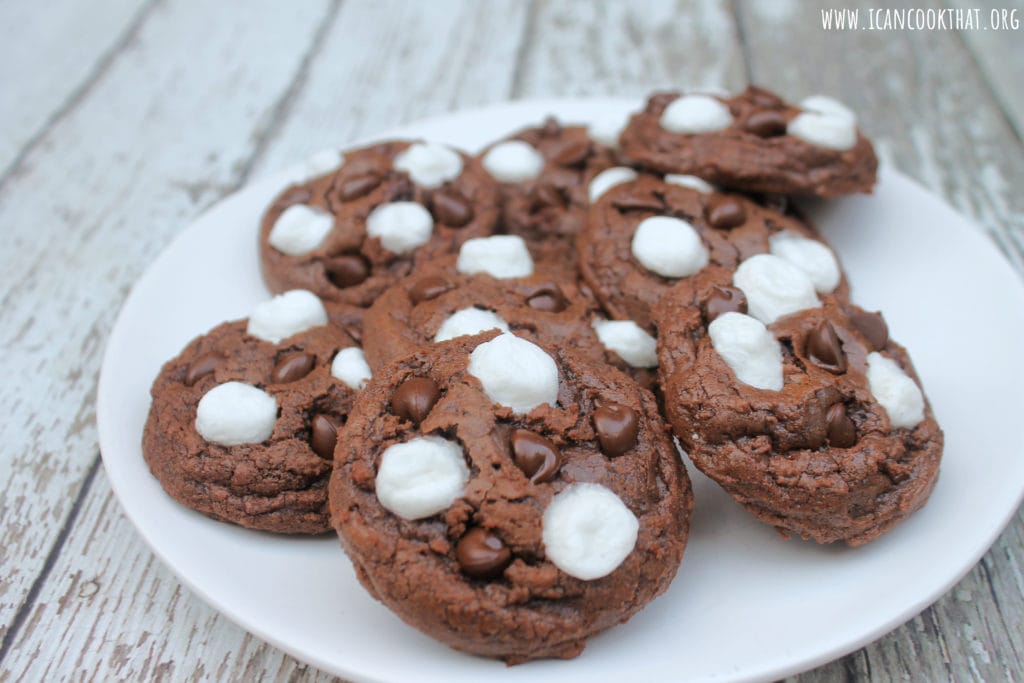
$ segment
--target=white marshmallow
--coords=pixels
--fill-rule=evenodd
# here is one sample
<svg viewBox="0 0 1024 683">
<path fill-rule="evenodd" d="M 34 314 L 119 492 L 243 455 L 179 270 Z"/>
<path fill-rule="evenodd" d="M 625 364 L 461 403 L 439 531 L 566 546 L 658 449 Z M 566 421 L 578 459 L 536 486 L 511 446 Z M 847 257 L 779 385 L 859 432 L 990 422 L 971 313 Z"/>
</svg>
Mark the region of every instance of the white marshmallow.
<svg viewBox="0 0 1024 683">
<path fill-rule="evenodd" d="M 614 149 L 618 149 L 619 137 L 629 121 L 630 114 L 628 113 L 612 116 L 603 116 L 592 122 L 588 127 L 588 134 L 591 139 L 607 147 Z"/>
<path fill-rule="evenodd" d="M 924 419 L 924 399 L 920 388 L 902 369 L 895 361 L 877 352 L 867 354 L 867 376 L 871 392 L 888 414 L 892 428 L 912 428 Z"/>
<path fill-rule="evenodd" d="M 333 149 L 328 149 L 317 153 L 306 159 L 299 177 L 299 182 L 305 182 L 334 171 L 340 168 L 344 163 L 344 156 L 339 150 Z"/>
<path fill-rule="evenodd" d="M 665 277 L 678 278 L 695 274 L 708 264 L 709 254 L 698 233 L 691 224 L 679 218 L 664 216 L 652 216 L 641 221 L 634 234 L 631 244 L 632 253 L 645 268 Z"/>
<path fill-rule="evenodd" d="M 667 183 L 687 187 L 706 194 L 714 193 L 718 190 L 715 186 L 696 176 L 685 174 L 666 174 L 663 179 Z"/>
<path fill-rule="evenodd" d="M 845 151 L 853 148 L 857 141 L 857 132 L 855 123 L 843 117 L 809 111 L 801 113 L 791 120 L 787 126 L 787 133 L 795 137 L 817 146 L 840 151 Z"/>
<path fill-rule="evenodd" d="M 633 169 L 626 167 L 613 167 L 603 171 L 593 178 L 588 187 L 589 202 L 595 202 L 608 190 L 614 186 L 635 180 L 639 176 Z"/>
<path fill-rule="evenodd" d="M 275 398 L 259 388 L 241 382 L 231 381 L 213 387 L 199 401 L 196 412 L 195 427 L 198 433 L 209 442 L 227 446 L 263 442 L 271 436 L 277 418 L 278 406 Z"/>
<path fill-rule="evenodd" d="M 416 202 L 406 201 L 397 201 L 376 206 L 366 218 L 366 227 L 368 236 L 378 238 L 384 248 L 397 254 L 406 254 L 428 242 L 433 232 L 433 218 L 426 208 Z"/>
<path fill-rule="evenodd" d="M 462 336 L 468 336 L 496 328 L 503 332 L 509 332 L 509 327 L 505 320 L 493 312 L 473 307 L 468 307 L 455 312 L 442 323 L 434 337 L 434 342 L 441 342 Z"/>
<path fill-rule="evenodd" d="M 352 389 L 361 390 L 372 377 L 372 372 L 366 360 L 364 352 L 359 347 L 349 347 L 340 350 L 335 356 L 332 362 L 331 371 L 332 376 L 341 381 Z"/>
<path fill-rule="evenodd" d="M 694 94 L 682 96 L 671 102 L 664 110 L 660 119 L 661 127 L 671 132 L 686 134 L 696 134 L 716 131 L 727 128 L 732 124 L 733 118 L 728 107 L 717 99 L 707 95 Z"/>
<path fill-rule="evenodd" d="M 525 242 L 521 237 L 512 235 L 498 235 L 494 236 L 469 239 L 461 246 L 456 265 L 457 271 L 465 274 L 486 273 L 498 279 L 525 277 L 533 274 L 534 264 Z"/>
<path fill-rule="evenodd" d="M 707 328 L 713 347 L 733 371 L 739 381 L 757 388 L 777 391 L 782 389 L 784 382 L 783 378 L 782 355 L 779 343 L 767 329 L 763 323 L 747 315 L 735 312 L 727 312 L 714 319 Z"/>
<path fill-rule="evenodd" d="M 544 512 L 542 538 L 547 558 L 562 571 L 569 575 L 582 580 L 594 580 L 610 574 L 625 560 L 635 547 L 639 526 L 637 518 L 615 493 L 600 484 L 590 483 L 576 483 L 570 485 L 555 496 Z"/>
<path fill-rule="evenodd" d="M 462 159 L 459 154 L 447 146 L 435 143 L 426 142 L 424 143 L 415 143 L 395 157 L 393 164 L 395 169 L 406 172 L 416 184 L 428 189 L 438 187 L 445 182 L 455 179 L 461 174 L 463 167 Z"/>
<path fill-rule="evenodd" d="M 799 103 L 800 108 L 806 111 L 811 111 L 832 116 L 846 120 L 855 125 L 857 120 L 856 114 L 841 102 L 833 98 L 823 95 L 813 95 L 806 98 Z"/>
<path fill-rule="evenodd" d="M 747 299 L 749 314 L 767 325 L 786 315 L 802 310 L 819 307 L 821 304 L 817 297 L 814 284 L 806 274 L 796 266 L 780 257 L 770 254 L 757 254 L 743 261 L 737 268 L 733 276 L 733 284 L 743 291 Z"/>
<path fill-rule="evenodd" d="M 808 275 L 818 292 L 825 293 L 833 291 L 840 284 L 841 272 L 836 257 L 830 248 L 821 242 L 800 235 L 791 231 L 783 231 L 771 236 L 769 240 L 771 253 L 784 259 L 794 265 Z"/>
<path fill-rule="evenodd" d="M 407 442 L 392 445 L 383 452 L 375 483 L 376 494 L 383 507 L 402 518 L 412 520 L 428 517 L 447 509 L 456 499 L 463 495 L 470 473 L 466 464 L 462 448 L 459 444 L 437 436 L 415 437 Z"/>
<path fill-rule="evenodd" d="M 323 304 L 317 296 L 307 290 L 290 290 L 256 306 L 250 315 L 247 328 L 249 334 L 275 344 L 302 331 L 327 324 L 328 316 Z"/>
<path fill-rule="evenodd" d="M 545 162 L 543 156 L 534 148 L 526 142 L 518 140 L 512 140 L 495 145 L 484 156 L 482 160 L 483 167 L 498 181 L 505 183 L 517 183 L 534 179 L 541 173 Z"/>
<path fill-rule="evenodd" d="M 658 363 L 656 352 L 656 340 L 633 321 L 616 321 L 594 320 L 592 326 L 603 346 L 617 354 L 623 360 L 632 367 L 643 368 L 657 367 Z"/>
<path fill-rule="evenodd" d="M 509 407 L 517 413 L 524 414 L 543 404 L 553 405 L 557 404 L 559 375 L 557 367 L 553 359 L 539 347 L 510 333 L 505 333 L 476 347 L 469 357 L 468 373 L 480 380 L 488 397 L 497 404 Z"/>
<path fill-rule="evenodd" d="M 277 219 L 270 231 L 268 238 L 269 244 L 278 251 L 291 256 L 299 256 L 310 252 L 320 246 L 333 227 L 335 219 L 326 212 L 301 204 L 295 204 L 284 210 Z"/>
</svg>

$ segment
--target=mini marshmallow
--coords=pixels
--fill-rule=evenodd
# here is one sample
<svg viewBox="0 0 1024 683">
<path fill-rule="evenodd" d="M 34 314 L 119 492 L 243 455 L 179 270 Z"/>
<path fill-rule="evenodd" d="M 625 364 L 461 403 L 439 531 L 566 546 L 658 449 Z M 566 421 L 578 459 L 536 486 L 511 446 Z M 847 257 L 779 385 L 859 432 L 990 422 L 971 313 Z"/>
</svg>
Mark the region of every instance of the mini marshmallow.
<svg viewBox="0 0 1024 683">
<path fill-rule="evenodd" d="M 383 507 L 402 518 L 412 520 L 429 517 L 446 509 L 463 494 L 470 475 L 462 448 L 458 443 L 436 436 L 423 436 L 390 446 L 383 452 L 375 482 L 376 494 Z"/>
<path fill-rule="evenodd" d="M 767 325 L 786 315 L 802 310 L 819 307 L 821 304 L 815 292 L 814 284 L 805 272 L 783 258 L 770 254 L 757 254 L 743 261 L 737 268 L 733 275 L 733 284 L 744 292 L 748 303 L 748 310 L 751 315 Z"/>
<path fill-rule="evenodd" d="M 791 120 L 787 126 L 787 133 L 792 136 L 814 145 L 838 151 L 845 151 L 853 148 L 857 141 L 857 132 L 855 123 L 840 116 L 810 111 L 801 113 Z"/>
<path fill-rule="evenodd" d="M 461 246 L 456 265 L 457 271 L 465 274 L 486 273 L 498 279 L 525 277 L 531 275 L 534 269 L 533 261 L 525 242 L 521 237 L 512 235 L 497 235 L 495 236 L 469 239 Z"/>
<path fill-rule="evenodd" d="M 317 296 L 308 290 L 290 290 L 256 306 L 250 315 L 247 327 L 248 334 L 275 344 L 302 331 L 327 324 L 328 316 L 323 304 Z"/>
<path fill-rule="evenodd" d="M 635 180 L 638 176 L 636 171 L 627 167 L 613 167 L 603 171 L 593 178 L 588 187 L 589 202 L 595 202 L 608 190 L 614 186 Z"/>
<path fill-rule="evenodd" d="M 656 367 L 658 363 L 656 352 L 656 340 L 633 321 L 618 321 L 594 320 L 592 326 L 603 346 L 615 353 L 630 366 L 638 368 L 649 368 Z"/>
<path fill-rule="evenodd" d="M 518 183 L 534 179 L 540 174 L 544 166 L 545 161 L 542 155 L 534 148 L 526 142 L 518 140 L 512 140 L 495 145 L 484 156 L 482 160 L 483 167 L 498 181 L 505 183 Z"/>
<path fill-rule="evenodd" d="M 329 149 L 316 153 L 305 160 L 299 179 L 300 182 L 305 182 L 339 169 L 344 163 L 344 157 L 342 153 L 335 149 Z"/>
<path fill-rule="evenodd" d="M 806 111 L 811 111 L 832 116 L 846 120 L 855 125 L 857 118 L 854 112 L 841 102 L 833 98 L 823 95 L 813 95 L 806 98 L 799 103 L 800 108 Z"/>
<path fill-rule="evenodd" d="M 779 343 L 767 329 L 763 323 L 750 316 L 736 312 L 727 312 L 714 319 L 707 328 L 713 347 L 733 371 L 739 381 L 757 388 L 777 391 L 782 389 L 784 381 L 783 376 L 782 355 Z"/>
<path fill-rule="evenodd" d="M 696 176 L 685 174 L 666 174 L 663 179 L 667 183 L 687 187 L 706 194 L 714 193 L 718 190 L 715 186 Z"/>
<path fill-rule="evenodd" d="M 867 355 L 867 376 L 871 392 L 888 414 L 892 428 L 912 428 L 924 419 L 924 399 L 920 388 L 902 369 L 895 361 L 877 352 L 872 352 Z"/>
<path fill-rule="evenodd" d="M 349 347 L 340 350 L 335 356 L 332 362 L 331 371 L 332 376 L 341 381 L 354 390 L 361 390 L 372 377 L 372 372 L 366 360 L 364 352 L 359 347 Z"/>
<path fill-rule="evenodd" d="M 664 216 L 652 216 L 641 221 L 634 234 L 631 245 L 632 253 L 645 268 L 665 277 L 678 278 L 695 274 L 708 264 L 709 254 L 698 233 L 691 224 L 679 218 Z"/>
<path fill-rule="evenodd" d="M 433 219 L 428 210 L 416 202 L 406 201 L 396 201 L 378 206 L 371 211 L 366 220 L 367 235 L 379 239 L 383 247 L 397 254 L 406 254 L 428 242 L 433 232 Z"/>
<path fill-rule="evenodd" d="M 800 235 L 791 231 L 783 231 L 771 236 L 769 240 L 771 253 L 784 259 L 803 271 L 810 278 L 818 292 L 825 293 L 833 291 L 840 284 L 841 274 L 837 260 L 831 249 L 821 242 Z"/>
<path fill-rule="evenodd" d="M 274 397 L 259 388 L 241 382 L 231 381 L 213 387 L 199 401 L 196 412 L 195 427 L 198 433 L 209 442 L 230 446 L 263 442 L 272 435 L 278 412 L 278 406 Z"/>
<path fill-rule="evenodd" d="M 555 405 L 557 401 L 559 376 L 557 367 L 553 359 L 539 347 L 510 333 L 505 333 L 476 347 L 470 356 L 468 372 L 480 381 L 488 397 L 497 404 L 509 407 L 516 413 L 524 414 L 543 404 Z"/>
<path fill-rule="evenodd" d="M 455 312 L 444 321 L 439 328 L 434 338 L 434 342 L 440 342 L 463 336 L 471 335 L 493 329 L 497 329 L 503 332 L 508 332 L 509 328 L 506 321 L 493 312 L 473 307 L 468 307 Z"/>
<path fill-rule="evenodd" d="M 717 99 L 707 95 L 694 94 L 682 96 L 671 102 L 664 110 L 660 119 L 661 127 L 673 133 L 692 134 L 711 132 L 727 128 L 733 123 L 733 118 L 728 107 Z"/>
<path fill-rule="evenodd" d="M 625 560 L 635 547 L 639 526 L 637 518 L 615 493 L 600 484 L 590 483 L 576 483 L 570 485 L 554 496 L 544 513 L 542 535 L 546 556 L 559 569 L 569 575 L 582 580 L 594 580 L 610 574 Z"/>
<path fill-rule="evenodd" d="M 629 113 L 612 116 L 603 116 L 592 122 L 588 127 L 588 134 L 591 139 L 607 147 L 614 149 L 618 149 L 619 137 L 626 126 L 630 117 Z"/>
<path fill-rule="evenodd" d="M 395 157 L 393 164 L 395 169 L 408 173 L 412 180 L 422 187 L 430 189 L 438 187 L 445 182 L 455 179 L 461 174 L 463 167 L 462 159 L 459 154 L 447 146 L 435 143 L 427 142 L 413 144 L 404 151 Z"/>
<path fill-rule="evenodd" d="M 334 225 L 334 218 L 326 212 L 301 204 L 295 204 L 284 210 L 277 219 L 270 231 L 268 241 L 271 246 L 280 252 L 292 256 L 299 256 L 310 252 L 320 246 Z"/>
</svg>

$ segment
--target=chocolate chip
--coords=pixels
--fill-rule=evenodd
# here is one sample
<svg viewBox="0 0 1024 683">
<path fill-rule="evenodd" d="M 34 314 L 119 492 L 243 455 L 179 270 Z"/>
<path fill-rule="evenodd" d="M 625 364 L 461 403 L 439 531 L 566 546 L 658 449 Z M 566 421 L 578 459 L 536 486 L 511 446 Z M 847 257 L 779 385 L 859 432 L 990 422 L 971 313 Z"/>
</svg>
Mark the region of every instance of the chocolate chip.
<svg viewBox="0 0 1024 683">
<path fill-rule="evenodd" d="M 492 578 L 500 575 L 505 567 L 510 563 L 512 556 L 511 551 L 498 536 L 481 527 L 473 527 L 459 541 L 456 547 L 456 558 L 462 572 L 474 578 Z"/>
<path fill-rule="evenodd" d="M 748 117 L 744 125 L 745 130 L 758 136 L 764 138 L 773 137 L 785 134 L 787 127 L 787 121 L 783 112 L 776 110 L 762 110 L 755 113 Z"/>
<path fill-rule="evenodd" d="M 546 284 L 536 288 L 528 295 L 527 304 L 531 307 L 537 310 L 547 312 L 561 312 L 567 307 L 568 302 L 562 291 L 557 285 L 551 284 Z"/>
<path fill-rule="evenodd" d="M 311 434 L 310 445 L 315 454 L 326 460 L 333 460 L 334 451 L 337 441 L 337 434 L 340 424 L 333 418 L 325 414 L 315 414 L 311 422 Z"/>
<path fill-rule="evenodd" d="M 576 166 L 582 164 L 590 153 L 590 141 L 586 139 L 572 140 L 561 146 L 553 155 L 553 160 L 560 165 L 565 166 Z"/>
<path fill-rule="evenodd" d="M 223 358 L 218 352 L 208 352 L 198 357 L 189 365 L 184 378 L 184 384 L 188 386 L 192 386 L 201 378 L 214 372 L 215 368 Z"/>
<path fill-rule="evenodd" d="M 716 195 L 711 198 L 706 206 L 705 213 L 708 221 L 713 227 L 721 229 L 730 229 L 740 225 L 746 221 L 746 211 L 743 205 L 736 199 L 725 195 Z"/>
<path fill-rule="evenodd" d="M 840 341 L 831 322 L 823 321 L 808 334 L 806 339 L 805 354 L 813 363 L 833 374 L 840 374 L 845 372 L 847 368 L 847 360 Z"/>
<path fill-rule="evenodd" d="M 379 186 L 382 181 L 381 177 L 375 174 L 364 174 L 347 179 L 341 183 L 338 189 L 338 194 L 343 201 L 350 201 L 366 195 Z"/>
<path fill-rule="evenodd" d="M 855 309 L 848 316 L 856 329 L 867 339 L 873 350 L 880 351 L 884 349 L 888 343 L 888 328 L 880 312 L 871 312 Z"/>
<path fill-rule="evenodd" d="M 367 279 L 370 273 L 370 267 L 368 263 L 362 256 L 355 254 L 346 254 L 328 259 L 324 265 L 327 277 L 336 286 L 341 289 L 358 285 Z"/>
<path fill-rule="evenodd" d="M 636 414 L 632 409 L 616 404 L 609 404 L 596 409 L 593 414 L 593 421 L 602 450 L 609 456 L 619 456 L 631 449 L 636 444 L 639 426 Z"/>
<path fill-rule="evenodd" d="M 659 197 L 653 196 L 642 197 L 644 196 L 627 195 L 627 196 L 614 199 L 611 204 L 620 212 L 645 211 L 656 213 L 662 213 L 665 209 L 665 204 Z"/>
<path fill-rule="evenodd" d="M 418 424 L 427 416 L 440 396 L 439 386 L 432 379 L 425 377 L 413 377 L 403 382 L 395 391 L 391 400 L 392 411 L 397 415 Z"/>
<path fill-rule="evenodd" d="M 441 276 L 432 275 L 421 278 L 409 288 L 408 293 L 409 297 L 413 304 L 418 304 L 424 301 L 431 300 L 452 289 L 453 285 Z"/>
<path fill-rule="evenodd" d="M 729 286 L 715 286 L 713 292 L 704 305 L 704 311 L 705 319 L 708 324 L 724 313 L 730 312 L 747 313 L 747 301 L 743 292 L 737 288 Z"/>
<path fill-rule="evenodd" d="M 389 202 L 398 201 L 406 201 L 413 200 L 415 195 L 415 186 L 411 179 L 404 174 L 394 173 L 389 175 L 389 181 L 385 195 L 385 201 Z"/>
<path fill-rule="evenodd" d="M 281 357 L 271 372 L 271 383 L 282 384 L 296 381 L 308 375 L 314 367 L 316 358 L 313 354 L 302 352 L 292 352 Z"/>
<path fill-rule="evenodd" d="M 829 408 L 826 418 L 827 437 L 829 445 L 839 448 L 848 448 L 854 446 L 857 440 L 855 423 L 846 414 L 845 406 L 841 403 L 837 403 Z"/>
<path fill-rule="evenodd" d="M 554 478 L 559 468 L 560 461 L 558 449 L 547 439 L 525 429 L 517 429 L 512 433 L 511 442 L 514 462 L 534 484 L 548 481 Z"/>
<path fill-rule="evenodd" d="M 534 187 L 531 193 L 532 202 L 535 209 L 550 207 L 563 207 L 567 205 L 567 199 L 564 193 L 557 187 L 550 183 L 540 183 Z"/>
<path fill-rule="evenodd" d="M 463 227 L 471 221 L 474 215 L 473 209 L 461 194 L 453 190 L 448 190 L 443 192 L 437 192 L 432 197 L 432 206 L 434 218 L 441 223 L 454 228 Z"/>
</svg>

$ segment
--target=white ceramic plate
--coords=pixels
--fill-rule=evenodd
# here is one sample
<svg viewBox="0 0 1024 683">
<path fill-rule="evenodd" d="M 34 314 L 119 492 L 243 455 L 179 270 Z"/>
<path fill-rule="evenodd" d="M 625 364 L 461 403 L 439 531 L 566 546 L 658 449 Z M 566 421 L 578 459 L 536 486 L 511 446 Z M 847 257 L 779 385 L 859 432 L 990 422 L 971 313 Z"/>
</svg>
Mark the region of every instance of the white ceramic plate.
<svg viewBox="0 0 1024 683">
<path fill-rule="evenodd" d="M 858 648 L 909 619 L 943 594 L 977 562 L 1016 510 L 1024 485 L 1024 435 L 1019 424 L 1024 408 L 1024 365 L 1020 361 L 1020 340 L 1024 338 L 1024 288 L 1007 264 L 977 228 L 904 176 L 886 168 L 875 194 L 814 205 L 808 209 L 842 257 L 860 305 L 884 309 L 893 337 L 909 348 L 947 439 L 940 480 L 927 506 L 891 533 L 863 548 L 826 547 L 781 537 L 771 528 L 756 522 L 709 481 L 695 473 L 696 512 L 683 564 L 670 590 L 630 621 L 592 640 L 581 657 L 571 661 L 541 661 L 515 667 L 455 652 L 406 626 L 362 590 L 336 539 L 281 538 L 217 523 L 181 507 L 164 494 L 143 461 L 139 444 L 149 404 L 148 390 L 162 363 L 178 353 L 187 341 L 223 320 L 240 318 L 268 295 L 258 273 L 256 232 L 260 214 L 290 174 L 284 173 L 254 184 L 219 203 L 184 230 L 140 279 L 124 306 L 108 342 L 97 396 L 100 443 L 109 478 L 129 518 L 158 556 L 198 595 L 248 630 L 320 669 L 358 681 L 607 681 L 642 680 L 731 681 L 773 679 L 813 667 Z M 585 121 L 630 110 L 638 103 L 624 100 L 558 100 L 514 103 L 432 119 L 382 136 L 425 137 L 473 149 L 555 112 L 565 121 Z"/>
</svg>

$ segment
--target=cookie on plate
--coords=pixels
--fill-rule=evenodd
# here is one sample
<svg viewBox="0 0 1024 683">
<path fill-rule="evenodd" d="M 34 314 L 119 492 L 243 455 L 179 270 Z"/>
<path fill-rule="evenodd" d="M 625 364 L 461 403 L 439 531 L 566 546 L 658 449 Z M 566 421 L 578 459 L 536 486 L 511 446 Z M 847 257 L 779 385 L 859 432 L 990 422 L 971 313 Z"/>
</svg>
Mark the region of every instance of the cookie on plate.
<svg viewBox="0 0 1024 683">
<path fill-rule="evenodd" d="M 367 590 L 409 624 L 456 649 L 516 663 L 538 658 L 577 656 L 589 637 L 625 620 L 666 589 L 679 566 L 687 536 L 692 499 L 687 473 L 667 435 L 653 396 L 617 370 L 582 359 L 570 352 L 545 349 L 512 334 L 491 332 L 432 345 L 398 360 L 374 376 L 352 411 L 336 450 L 330 493 L 333 520 L 347 553 Z"/>
<path fill-rule="evenodd" d="M 645 174 L 635 180 L 610 187 L 589 211 L 587 227 L 579 239 L 580 272 L 596 297 L 614 319 L 632 321 L 649 332 L 653 332 L 652 307 L 677 281 L 695 276 L 710 265 L 733 268 L 742 260 L 757 253 L 774 253 L 794 263 L 810 275 L 818 292 L 847 297 L 847 283 L 833 252 L 812 227 L 794 215 L 781 213 L 741 195 L 716 192 L 712 186 L 692 176 L 667 176 L 664 180 Z"/>
<path fill-rule="evenodd" d="M 644 109 L 633 116 L 619 138 L 623 156 L 646 168 L 664 173 L 692 174 L 727 188 L 758 192 L 828 197 L 858 192 L 870 192 L 876 179 L 877 160 L 870 142 L 857 130 L 855 114 L 837 100 L 820 95 L 808 97 L 795 107 L 772 93 L 752 86 L 735 97 L 700 94 L 663 93 L 652 95 Z"/>
<path fill-rule="evenodd" d="M 441 254 L 454 253 L 464 240 L 491 234 L 498 218 L 497 186 L 475 159 L 438 143 L 388 142 L 345 152 L 341 166 L 336 171 L 290 187 L 277 197 L 264 214 L 259 238 L 262 272 L 270 291 L 280 292 L 298 288 L 310 290 L 326 301 L 366 307 L 389 286 L 412 271 L 413 266 Z"/>
<path fill-rule="evenodd" d="M 773 255 L 756 255 L 734 271 L 716 267 L 678 285 L 663 297 L 656 311 L 659 330 L 660 376 L 666 414 L 677 437 L 695 465 L 762 521 L 820 543 L 842 541 L 855 546 L 875 539 L 922 506 L 936 483 L 944 440 L 906 351 L 890 339 L 883 318 L 830 295 L 818 298 L 798 270 Z M 727 305 L 723 292 L 743 292 L 743 302 Z"/>
<path fill-rule="evenodd" d="M 246 527 L 280 533 L 317 534 L 331 530 L 327 500 L 327 486 L 338 428 L 343 424 L 359 387 L 369 379 L 369 369 L 358 346 L 345 332 L 330 323 L 322 302 L 307 291 L 292 291 L 257 306 L 249 319 L 224 323 L 189 343 L 178 356 L 164 365 L 151 390 L 152 402 L 143 437 L 143 454 L 154 476 L 174 500 L 207 516 Z"/>
</svg>

